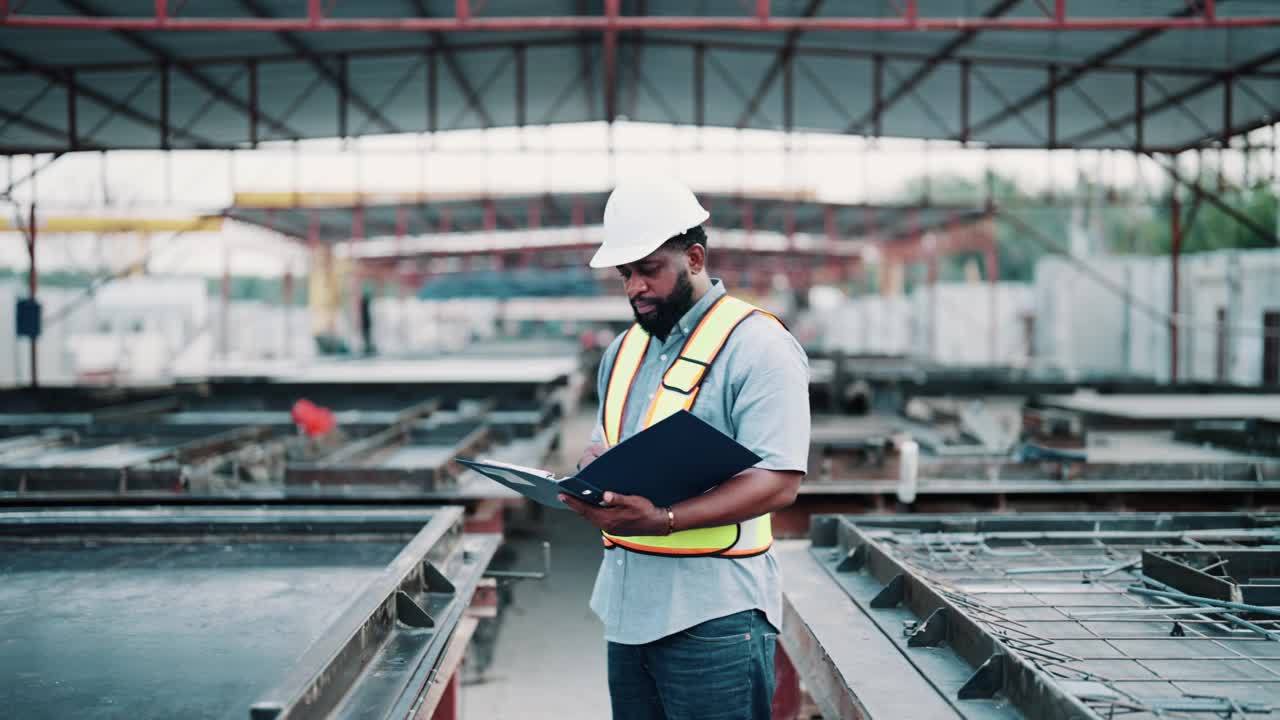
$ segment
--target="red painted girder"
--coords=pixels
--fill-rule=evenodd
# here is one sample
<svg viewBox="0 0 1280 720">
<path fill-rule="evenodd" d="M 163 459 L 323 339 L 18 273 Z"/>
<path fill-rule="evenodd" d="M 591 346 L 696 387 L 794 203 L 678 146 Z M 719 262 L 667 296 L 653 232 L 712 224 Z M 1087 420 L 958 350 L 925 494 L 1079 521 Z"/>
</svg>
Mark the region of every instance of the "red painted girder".
<svg viewBox="0 0 1280 720">
<path fill-rule="evenodd" d="M 722 16 L 604 16 L 441 18 L 307 18 L 86 17 L 12 14 L 0 17 L 0 27 L 93 30 L 236 32 L 415 32 L 621 31 L 711 31 L 716 30 L 777 32 L 800 31 L 911 31 L 934 32 L 987 31 L 1090 31 L 1214 29 L 1280 26 L 1280 15 L 1237 17 L 1204 16 L 1177 18 L 1160 17 L 966 18 L 908 16 L 900 17 L 817 17 L 811 18 L 770 16 L 766 18 Z"/>
</svg>

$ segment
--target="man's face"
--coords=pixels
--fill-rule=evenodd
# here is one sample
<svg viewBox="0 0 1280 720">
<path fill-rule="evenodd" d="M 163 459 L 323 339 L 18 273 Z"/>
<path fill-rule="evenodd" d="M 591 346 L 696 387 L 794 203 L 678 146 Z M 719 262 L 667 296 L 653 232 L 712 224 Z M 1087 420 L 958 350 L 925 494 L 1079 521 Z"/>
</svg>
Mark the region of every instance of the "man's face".
<svg viewBox="0 0 1280 720">
<path fill-rule="evenodd" d="M 674 325 L 692 306 L 693 288 L 690 279 L 688 261 L 686 253 L 664 249 L 660 249 L 641 260 L 617 267 L 624 281 L 624 287 L 637 321 L 643 329 L 659 339 L 665 339 Z"/>
</svg>

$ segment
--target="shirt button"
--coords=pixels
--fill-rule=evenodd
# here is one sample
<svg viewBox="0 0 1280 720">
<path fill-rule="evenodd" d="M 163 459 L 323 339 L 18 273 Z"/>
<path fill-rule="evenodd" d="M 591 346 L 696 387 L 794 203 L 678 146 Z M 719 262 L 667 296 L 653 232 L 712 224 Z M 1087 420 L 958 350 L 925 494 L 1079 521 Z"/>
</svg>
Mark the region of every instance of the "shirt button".
<svg viewBox="0 0 1280 720">
<path fill-rule="evenodd" d="M 622 566 L 623 562 L 624 561 L 620 558 L 616 560 L 616 564 L 619 566 Z"/>
<path fill-rule="evenodd" d="M 660 354 L 660 361 L 664 361 L 665 362 L 667 358 L 667 356 L 666 354 L 662 354 L 661 356 Z"/>
<path fill-rule="evenodd" d="M 650 393 L 647 399 L 652 400 L 654 396 L 654 393 Z"/>
</svg>

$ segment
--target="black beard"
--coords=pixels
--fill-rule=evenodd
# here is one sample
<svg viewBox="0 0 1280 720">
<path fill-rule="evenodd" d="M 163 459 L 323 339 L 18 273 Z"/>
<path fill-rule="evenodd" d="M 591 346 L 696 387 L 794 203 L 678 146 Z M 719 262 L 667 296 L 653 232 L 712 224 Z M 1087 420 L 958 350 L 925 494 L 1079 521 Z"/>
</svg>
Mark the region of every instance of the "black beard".
<svg viewBox="0 0 1280 720">
<path fill-rule="evenodd" d="M 652 336 L 664 341 L 674 326 L 693 306 L 693 290 L 688 271 L 681 272 L 671 293 L 665 300 L 651 300 L 655 308 L 651 314 L 643 316 L 635 309 L 635 301 L 631 301 L 634 316 L 638 324 Z"/>
</svg>

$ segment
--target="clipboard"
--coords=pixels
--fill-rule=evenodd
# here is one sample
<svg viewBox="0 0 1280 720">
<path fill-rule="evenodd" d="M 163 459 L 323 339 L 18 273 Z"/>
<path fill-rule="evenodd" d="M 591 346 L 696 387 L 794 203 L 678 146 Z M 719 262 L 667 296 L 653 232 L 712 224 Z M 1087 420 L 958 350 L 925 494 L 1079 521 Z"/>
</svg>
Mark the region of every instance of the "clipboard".
<svg viewBox="0 0 1280 720">
<path fill-rule="evenodd" d="M 659 507 L 666 507 L 703 493 L 762 461 L 758 455 L 687 411 L 680 411 L 611 448 L 576 474 L 561 479 L 544 470 L 498 462 L 457 458 L 458 462 L 548 507 L 566 509 L 556 496 L 563 493 L 601 507 L 604 492 L 644 496 Z"/>
</svg>

